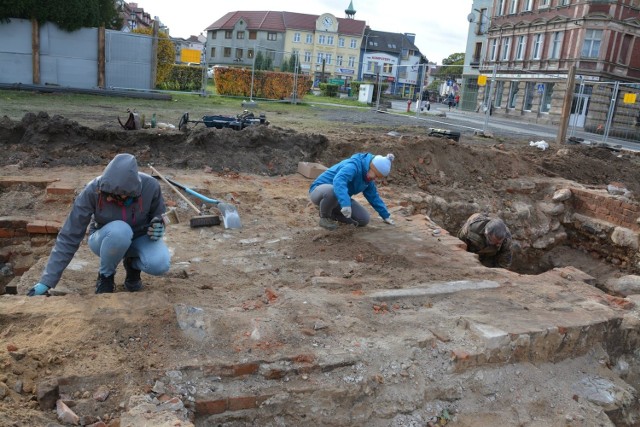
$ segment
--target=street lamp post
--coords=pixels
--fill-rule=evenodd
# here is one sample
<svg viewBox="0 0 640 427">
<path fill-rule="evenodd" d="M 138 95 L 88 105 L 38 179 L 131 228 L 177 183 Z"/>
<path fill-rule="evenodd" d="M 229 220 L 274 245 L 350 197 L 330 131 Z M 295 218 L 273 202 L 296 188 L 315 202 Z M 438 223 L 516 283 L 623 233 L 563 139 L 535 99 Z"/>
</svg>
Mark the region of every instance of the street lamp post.
<svg viewBox="0 0 640 427">
<path fill-rule="evenodd" d="M 378 36 L 373 35 L 372 37 L 371 33 L 367 33 L 365 36 L 365 46 L 362 59 L 361 68 L 361 73 L 360 80 L 364 80 L 364 67 L 366 52 L 367 52 L 368 42 L 369 38 L 378 38 Z"/>
</svg>

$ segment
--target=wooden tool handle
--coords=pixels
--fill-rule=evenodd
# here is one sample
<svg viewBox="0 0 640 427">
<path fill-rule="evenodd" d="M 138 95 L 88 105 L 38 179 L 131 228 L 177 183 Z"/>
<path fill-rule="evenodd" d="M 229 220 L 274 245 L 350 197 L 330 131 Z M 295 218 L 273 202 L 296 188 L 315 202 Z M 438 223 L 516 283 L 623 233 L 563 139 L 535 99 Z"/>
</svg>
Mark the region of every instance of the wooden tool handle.
<svg viewBox="0 0 640 427">
<path fill-rule="evenodd" d="M 202 214 L 201 213 L 200 209 L 197 207 L 190 201 L 173 185 L 161 174 L 155 169 L 152 165 L 148 164 L 149 168 L 156 174 L 173 190 L 188 204 L 195 210 L 198 215 Z"/>
</svg>

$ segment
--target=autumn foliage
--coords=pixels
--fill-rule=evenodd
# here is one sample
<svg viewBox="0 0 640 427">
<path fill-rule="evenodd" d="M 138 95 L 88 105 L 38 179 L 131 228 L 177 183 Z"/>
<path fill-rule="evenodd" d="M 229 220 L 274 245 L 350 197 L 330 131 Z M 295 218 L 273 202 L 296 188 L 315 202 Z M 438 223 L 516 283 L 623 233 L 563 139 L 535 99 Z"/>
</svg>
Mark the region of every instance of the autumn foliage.
<svg viewBox="0 0 640 427">
<path fill-rule="evenodd" d="M 255 71 L 253 78 L 253 93 L 251 94 L 252 69 L 247 69 L 224 67 L 216 67 L 214 71 L 214 79 L 217 93 L 220 95 L 225 95 L 251 97 L 271 99 L 283 99 L 290 98 L 293 90 L 295 74 L 291 73 L 264 71 Z M 312 81 L 309 76 L 297 75 L 297 98 L 302 99 L 310 90 L 312 85 Z"/>
</svg>

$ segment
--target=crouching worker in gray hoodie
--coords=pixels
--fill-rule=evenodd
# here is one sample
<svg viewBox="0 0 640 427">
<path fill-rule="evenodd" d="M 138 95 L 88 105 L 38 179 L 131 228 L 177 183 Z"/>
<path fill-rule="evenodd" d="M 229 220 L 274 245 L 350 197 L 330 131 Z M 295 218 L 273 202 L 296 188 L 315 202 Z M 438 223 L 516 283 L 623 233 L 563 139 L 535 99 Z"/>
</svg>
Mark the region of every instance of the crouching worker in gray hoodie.
<svg viewBox="0 0 640 427">
<path fill-rule="evenodd" d="M 170 265 L 170 256 L 168 248 L 162 239 L 166 228 L 161 215 L 165 212 L 165 205 L 160 186 L 156 179 L 147 174 L 139 172 L 135 157 L 130 154 L 118 154 L 107 166 L 102 175 L 89 182 L 75 200 L 71 211 L 58 235 L 53 249 L 39 282 L 28 292 L 28 296 L 43 295 L 56 286 L 66 268 L 77 251 L 89 227 L 88 246 L 101 259 L 95 293 L 113 293 L 115 288 L 114 277 L 118 265 L 122 260 L 126 273 L 124 288 L 131 292 L 140 291 L 143 286 L 140 276 L 141 271 L 158 276 L 168 272 Z"/>
</svg>

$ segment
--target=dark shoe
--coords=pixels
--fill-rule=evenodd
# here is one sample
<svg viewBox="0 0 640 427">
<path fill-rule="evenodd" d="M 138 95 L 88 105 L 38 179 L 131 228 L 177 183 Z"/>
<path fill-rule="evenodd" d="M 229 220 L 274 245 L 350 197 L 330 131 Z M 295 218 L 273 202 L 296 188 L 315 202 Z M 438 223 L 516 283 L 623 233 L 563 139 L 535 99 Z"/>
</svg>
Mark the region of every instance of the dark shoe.
<svg viewBox="0 0 640 427">
<path fill-rule="evenodd" d="M 131 292 L 135 292 L 141 290 L 143 286 L 140 275 L 141 271 L 136 269 L 132 267 L 132 258 L 127 257 L 123 259 L 123 265 L 126 271 L 126 276 L 124 284 L 125 289 Z"/>
<path fill-rule="evenodd" d="M 107 293 L 114 293 L 114 275 L 106 276 L 99 274 L 96 284 L 96 294 Z"/>
<path fill-rule="evenodd" d="M 335 220 L 328 218 L 321 217 L 319 221 L 319 225 L 324 228 L 328 230 L 333 230 L 337 229 L 338 225 Z"/>
</svg>

